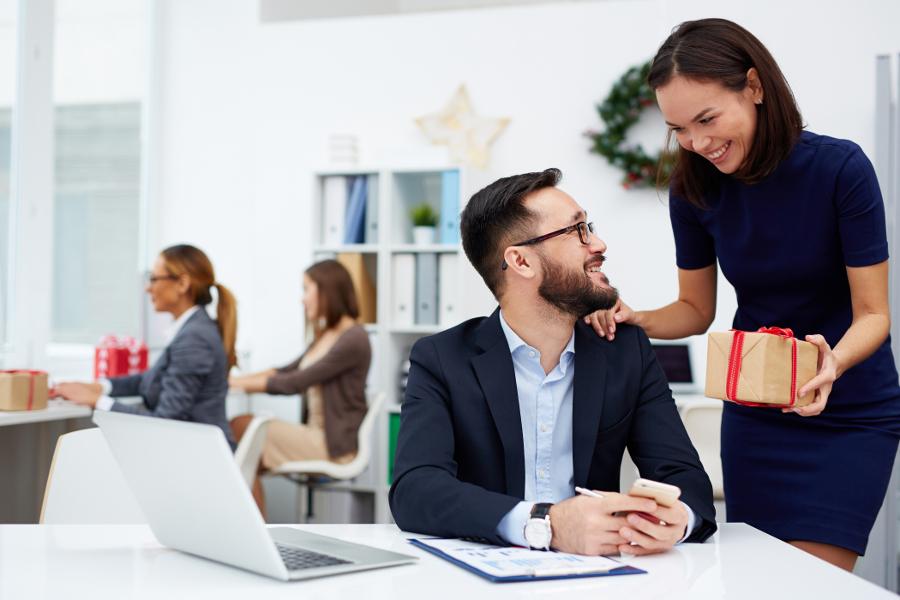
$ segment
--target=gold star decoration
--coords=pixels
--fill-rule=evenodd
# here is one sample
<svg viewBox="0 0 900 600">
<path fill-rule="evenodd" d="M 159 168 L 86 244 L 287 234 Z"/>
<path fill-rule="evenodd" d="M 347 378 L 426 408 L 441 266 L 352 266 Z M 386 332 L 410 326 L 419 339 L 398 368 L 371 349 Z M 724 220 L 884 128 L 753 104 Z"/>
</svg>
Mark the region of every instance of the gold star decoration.
<svg viewBox="0 0 900 600">
<path fill-rule="evenodd" d="M 465 85 L 460 85 L 445 107 L 440 111 L 417 118 L 416 123 L 433 144 L 448 145 L 452 161 L 482 168 L 487 166 L 489 159 L 489 147 L 509 123 L 509 118 L 489 118 L 475 115 Z"/>
</svg>

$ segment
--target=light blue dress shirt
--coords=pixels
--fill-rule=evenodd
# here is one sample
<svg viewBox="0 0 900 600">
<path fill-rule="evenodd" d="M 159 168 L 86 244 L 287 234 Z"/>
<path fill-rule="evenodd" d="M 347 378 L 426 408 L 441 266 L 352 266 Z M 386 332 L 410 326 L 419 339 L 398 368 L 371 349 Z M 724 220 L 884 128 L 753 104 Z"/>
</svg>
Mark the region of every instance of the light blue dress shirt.
<svg viewBox="0 0 900 600">
<path fill-rule="evenodd" d="M 573 438 L 572 416 L 574 373 L 574 330 L 560 357 L 559 363 L 546 375 L 541 364 L 539 351 L 529 345 L 510 328 L 501 311 L 499 315 L 501 326 L 508 343 L 514 367 L 523 437 L 524 459 L 524 501 L 520 502 L 503 517 L 497 528 L 498 535 L 511 544 L 528 547 L 524 534 L 524 528 L 534 503 L 556 503 L 574 496 Z M 686 532 L 693 532 L 696 517 L 686 504 L 689 520 Z"/>
</svg>

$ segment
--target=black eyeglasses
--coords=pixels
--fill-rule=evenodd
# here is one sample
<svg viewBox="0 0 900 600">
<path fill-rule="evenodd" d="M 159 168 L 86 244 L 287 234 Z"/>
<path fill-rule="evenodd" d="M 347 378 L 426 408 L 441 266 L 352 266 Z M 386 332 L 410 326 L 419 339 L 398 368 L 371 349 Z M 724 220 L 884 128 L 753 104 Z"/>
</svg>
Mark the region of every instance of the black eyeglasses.
<svg viewBox="0 0 900 600">
<path fill-rule="evenodd" d="M 164 280 L 176 280 L 180 277 L 173 275 L 168 274 L 166 275 L 156 275 L 148 274 L 146 279 L 149 284 L 154 284 L 159 281 Z"/>
<path fill-rule="evenodd" d="M 573 225 L 530 239 L 511 245 L 516 246 L 534 245 L 555 237 L 577 231 L 579 236 L 580 242 L 584 245 L 589 244 L 590 235 L 594 233 L 594 226 L 593 222 L 588 223 L 584 222 L 580 222 Z M 506 270 L 509 266 L 504 259 L 501 265 L 501 269 Z"/>
</svg>

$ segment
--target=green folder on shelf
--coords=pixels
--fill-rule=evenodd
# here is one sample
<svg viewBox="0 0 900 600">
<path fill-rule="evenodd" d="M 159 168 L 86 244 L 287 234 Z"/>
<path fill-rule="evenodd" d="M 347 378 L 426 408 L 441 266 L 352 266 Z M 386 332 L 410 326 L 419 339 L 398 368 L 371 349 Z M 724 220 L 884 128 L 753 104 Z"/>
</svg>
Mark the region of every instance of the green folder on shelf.
<svg viewBox="0 0 900 600">
<path fill-rule="evenodd" d="M 388 471 L 387 482 L 389 486 L 393 481 L 394 464 L 396 453 L 397 440 L 400 426 L 400 412 L 389 412 L 389 440 Z"/>
</svg>

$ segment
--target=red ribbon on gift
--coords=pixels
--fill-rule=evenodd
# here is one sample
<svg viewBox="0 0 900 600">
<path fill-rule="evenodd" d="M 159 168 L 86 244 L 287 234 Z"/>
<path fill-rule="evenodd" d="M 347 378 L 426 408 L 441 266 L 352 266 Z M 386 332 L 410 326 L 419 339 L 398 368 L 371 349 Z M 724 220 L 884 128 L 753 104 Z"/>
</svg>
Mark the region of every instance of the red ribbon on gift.
<svg viewBox="0 0 900 600">
<path fill-rule="evenodd" d="M 779 408 L 783 406 L 764 403 L 757 403 L 738 400 L 737 395 L 738 380 L 741 371 L 743 338 L 746 332 L 733 329 L 734 333 L 727 369 L 726 386 L 726 398 L 731 401 L 745 406 Z M 790 328 L 768 327 L 760 327 L 756 332 L 774 335 L 788 339 L 792 341 L 791 364 L 791 379 L 789 407 L 793 407 L 796 399 L 797 357 L 797 341 Z"/>
<path fill-rule="evenodd" d="M 34 377 L 37 375 L 46 374 L 46 371 L 34 370 L 23 370 L 0 370 L 0 373 L 14 374 L 25 373 L 30 375 L 29 380 L 29 396 L 26 410 L 32 410 L 34 397 Z"/>
</svg>

